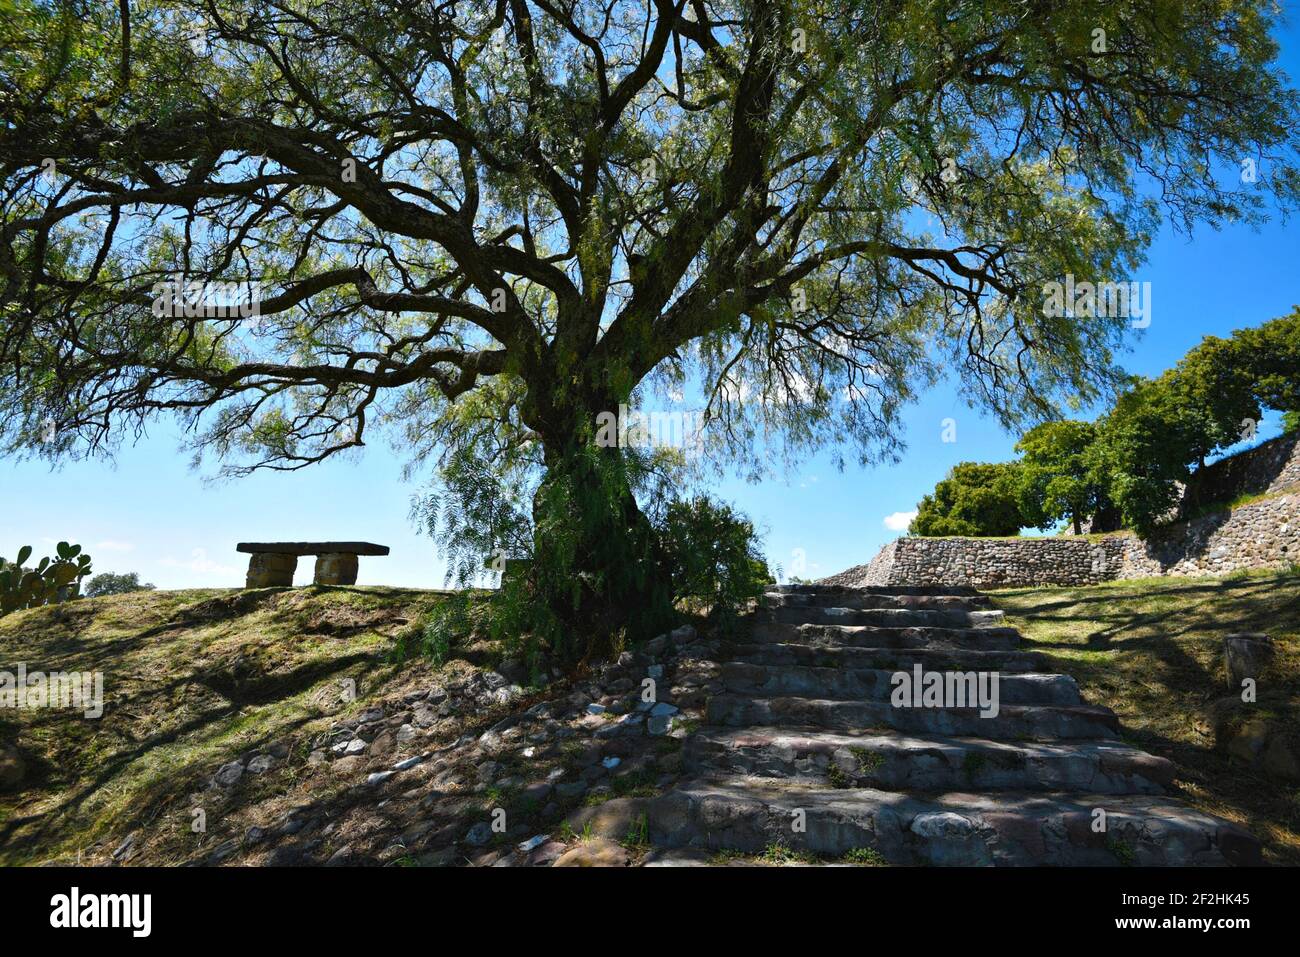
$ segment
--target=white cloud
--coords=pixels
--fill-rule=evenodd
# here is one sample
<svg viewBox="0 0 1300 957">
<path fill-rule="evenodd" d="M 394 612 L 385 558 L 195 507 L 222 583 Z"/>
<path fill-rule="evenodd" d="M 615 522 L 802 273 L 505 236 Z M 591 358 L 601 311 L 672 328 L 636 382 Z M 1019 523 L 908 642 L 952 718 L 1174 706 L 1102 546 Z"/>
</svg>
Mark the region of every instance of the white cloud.
<svg viewBox="0 0 1300 957">
<path fill-rule="evenodd" d="M 199 575 L 214 576 L 237 576 L 241 573 L 240 569 L 231 566 L 223 565 L 208 558 L 206 549 L 196 547 L 191 553 L 191 558 L 187 561 L 182 561 L 169 557 L 160 560 L 159 564 L 165 567 L 183 569 Z"/>
<path fill-rule="evenodd" d="M 106 540 L 97 543 L 93 546 L 95 550 L 102 552 L 129 552 L 134 550 L 135 546 L 133 543 L 110 540 Z"/>
<path fill-rule="evenodd" d="M 904 512 L 896 512 L 889 515 L 883 519 L 883 523 L 886 528 L 895 531 L 906 531 L 911 522 L 918 514 L 916 510 Z"/>
</svg>

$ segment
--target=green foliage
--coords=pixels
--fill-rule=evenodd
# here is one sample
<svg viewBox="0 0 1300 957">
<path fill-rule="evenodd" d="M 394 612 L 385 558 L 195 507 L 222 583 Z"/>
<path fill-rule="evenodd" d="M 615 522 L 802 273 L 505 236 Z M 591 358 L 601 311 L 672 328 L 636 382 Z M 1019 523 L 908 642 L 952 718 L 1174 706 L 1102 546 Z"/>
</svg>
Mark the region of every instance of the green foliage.
<svg viewBox="0 0 1300 957">
<path fill-rule="evenodd" d="M 399 664 L 416 656 L 427 658 L 436 666 L 444 665 L 452 656 L 454 650 L 467 644 L 477 636 L 487 636 L 493 609 L 491 594 L 483 591 L 462 590 L 442 597 L 422 614 L 413 624 L 398 635 L 392 650 L 392 659 Z"/>
<path fill-rule="evenodd" d="M 851 864 L 871 866 L 887 866 L 887 860 L 877 849 L 866 847 L 853 848 L 844 854 L 843 861 Z"/>
<path fill-rule="evenodd" d="M 140 583 L 138 573 L 134 572 L 122 574 L 107 572 L 94 576 L 87 581 L 84 591 L 84 596 L 90 598 L 111 595 L 116 595 L 140 591 L 155 590 L 155 585 L 148 583 Z"/>
<path fill-rule="evenodd" d="M 947 369 L 970 401 L 1008 425 L 1044 419 L 1064 400 L 1089 403 L 1118 382 L 1113 353 L 1129 328 L 1125 316 L 1045 314 L 1041 286 L 1069 274 L 1101 281 L 1131 277 L 1164 209 L 1181 225 L 1259 220 L 1270 205 L 1295 206 L 1297 101 L 1277 63 L 1276 12 L 1251 0 L 1125 0 L 1055 4 L 898 0 L 883 14 L 857 0 L 711 0 L 696 18 L 643 2 L 353 4 L 163 0 L 130 9 L 129 50 L 118 5 L 0 0 L 0 140 L 4 266 L 0 300 L 0 450 L 57 459 L 103 449 L 168 411 L 229 470 L 300 467 L 365 446 L 378 429 L 396 428 L 415 461 L 474 448 L 479 462 L 445 463 L 444 482 L 460 501 L 425 501 L 455 579 L 470 579 L 494 553 L 534 557 L 532 585 L 552 640 L 579 656 L 657 626 L 670 606 L 663 558 L 624 465 L 586 460 L 584 428 L 641 389 L 667 393 L 693 377 L 709 400 L 710 456 L 756 473 L 843 444 L 862 462 L 897 456 L 901 408 Z M 148 307 L 156 281 L 183 269 L 185 282 L 256 282 L 266 286 L 259 321 L 156 313 Z M 955 501 L 941 531 L 1010 531 L 1011 521 Z M 1269 169 L 1252 190 L 1206 171 L 1256 157 Z M 476 475 L 536 498 L 505 512 Z M 789 55 L 792 25 L 806 32 L 808 55 Z M 1098 25 L 1109 28 L 1105 55 L 1093 48 Z"/>
<path fill-rule="evenodd" d="M 705 611 L 725 632 L 732 629 L 746 604 L 760 595 L 772 577 L 760 550 L 760 539 L 751 523 L 727 505 L 703 495 L 669 503 L 659 530 L 672 572 L 673 599 L 692 610 Z"/>
<path fill-rule="evenodd" d="M 1255 398 L 1263 406 L 1290 414 L 1288 421 L 1294 424 L 1300 411 L 1300 307 L 1296 307 L 1288 315 L 1274 319 L 1257 327 L 1234 331 L 1231 341 L 1241 367 L 1252 387 Z"/>
<path fill-rule="evenodd" d="M 603 658 L 623 644 L 639 642 L 667 629 L 675 621 L 664 554 L 650 520 L 639 508 L 635 491 L 650 482 L 645 458 L 633 451 L 600 447 L 588 442 L 551 463 L 534 499 L 534 541 L 528 586 L 515 586 L 518 604 L 536 609 L 536 622 L 551 652 L 565 663 Z"/>
<path fill-rule="evenodd" d="M 1022 519 L 1026 525 L 1044 529 L 1052 528 L 1062 520 L 1070 520 L 1075 534 L 1081 533 L 1081 521 L 1109 504 L 1105 487 L 1089 464 L 1088 452 L 1096 439 L 1097 428 L 1090 423 L 1074 420 L 1047 422 L 1025 433 L 1015 447 L 1022 455 L 1018 491 Z"/>
<path fill-rule="evenodd" d="M 1230 339 L 1207 337 L 1174 367 L 1155 379 L 1133 378 L 1107 414 L 1093 424 L 1075 421 L 1051 422 L 1026 432 L 1016 447 L 1021 457 L 1020 506 L 1025 523 L 1045 529 L 1068 517 L 1078 532 L 1082 517 L 1118 511 L 1122 524 L 1145 536 L 1175 514 L 1181 498 L 1181 486 L 1209 456 L 1233 446 L 1252 435 L 1264 407 L 1282 410 L 1284 432 L 1300 426 L 1300 315 L 1300 310 L 1250 329 L 1236 330 Z M 942 529 L 965 528 L 967 523 L 927 516 L 922 526 Z M 944 515 L 945 502 L 934 502 L 927 512 Z M 960 534 L 951 530 L 929 534 Z"/>
<path fill-rule="evenodd" d="M 65 601 L 78 596 L 82 579 L 91 572 L 91 558 L 82 553 L 81 546 L 59 541 L 56 547 L 56 557 L 52 560 L 48 557 L 42 558 L 35 569 L 24 568 L 24 563 L 33 555 L 31 546 L 22 546 L 13 564 L 0 558 L 0 614 Z"/>
<path fill-rule="evenodd" d="M 485 635 L 500 641 L 535 664 L 543 658 L 567 665 L 603 657 L 624 644 L 639 641 L 664 631 L 676 621 L 664 553 L 654 526 L 637 505 L 636 491 L 653 501 L 665 500 L 664 485 L 654 457 L 633 449 L 608 449 L 589 444 L 551 465 L 531 496 L 531 517 L 493 481 L 493 470 L 468 447 L 450 454 L 439 472 L 439 487 L 414 503 L 413 515 L 431 533 L 449 562 L 448 578 L 465 585 L 518 561 L 527 571 L 502 577 L 500 587 L 476 604 L 476 623 Z M 439 611 L 433 638 L 424 642 L 426 653 L 437 654 L 446 637 L 464 633 L 467 621 L 451 608 Z M 516 477 L 521 486 L 538 473 L 521 467 Z"/>
<path fill-rule="evenodd" d="M 459 592 L 434 606 L 425 621 L 419 636 L 421 653 L 439 667 L 448 660 L 453 645 L 461 642 L 472 634 L 474 599 L 468 592 Z"/>
<path fill-rule="evenodd" d="M 1188 462 L 1202 465 L 1211 454 L 1234 445 L 1250 435 L 1261 414 L 1258 385 L 1248 348 L 1235 333 L 1232 339 L 1208 337 L 1186 354 L 1175 367 L 1157 380 L 1161 387 L 1171 392 L 1170 401 L 1180 420 L 1179 435 L 1187 443 L 1185 457 Z"/>
<path fill-rule="evenodd" d="M 932 493 L 924 497 L 918 506 L 918 513 L 909 527 L 910 534 L 926 537 L 957 536 L 1017 536 L 1024 525 L 1020 511 L 1018 493 L 1020 466 L 1018 462 L 996 463 L 963 462 L 953 467 L 946 478 L 938 483 Z"/>
<path fill-rule="evenodd" d="M 1098 438 L 1087 454 L 1094 475 L 1107 476 L 1107 492 L 1119 510 L 1124 525 L 1146 536 L 1177 507 L 1181 486 L 1190 474 L 1190 450 L 1196 448 L 1204 425 L 1203 418 L 1185 415 L 1180 392 L 1169 387 L 1169 377 L 1156 380 L 1139 379 L 1118 399 L 1114 408 L 1100 421 Z"/>
<path fill-rule="evenodd" d="M 1300 309 L 1254 328 L 1236 330 L 1228 340 L 1208 336 L 1172 369 L 1156 379 L 1136 379 L 1099 424 L 1098 440 L 1088 454 L 1094 478 L 1105 483 L 1109 495 L 1119 507 L 1124 524 L 1145 536 L 1173 514 L 1181 495 L 1179 487 L 1209 455 L 1233 446 L 1251 435 L 1264 407 L 1284 411 L 1284 429 L 1294 425 L 1300 402 Z"/>
<path fill-rule="evenodd" d="M 507 492 L 498 466 L 486 461 L 481 450 L 473 446 L 462 446 L 451 450 L 438 471 L 438 481 L 434 488 L 413 501 L 410 518 L 434 540 L 435 546 L 447 563 L 445 582 L 462 588 L 481 583 L 492 574 L 503 571 L 507 560 L 524 558 L 531 553 L 532 524 L 527 496 Z M 522 485 L 525 480 L 522 473 L 513 477 Z"/>
<path fill-rule="evenodd" d="M 708 613 L 711 621 L 723 632 L 733 628 L 747 603 L 759 595 L 772 578 L 760 551 L 760 539 L 751 523 L 728 506 L 704 496 L 669 501 L 644 528 L 646 553 L 627 568 L 621 561 L 611 561 L 612 573 L 604 579 L 574 571 L 580 550 L 590 547 L 581 530 L 608 518 L 620 504 L 619 482 L 599 486 L 605 494 L 576 497 L 570 488 L 544 485 L 535 502 L 543 519 L 525 571 L 505 576 L 498 589 L 473 595 L 463 591 L 436 605 L 415 635 L 407 636 L 398 655 L 417 651 L 441 664 L 451 648 L 475 633 L 499 642 L 511 653 L 521 654 L 536 672 L 544 661 L 569 665 L 598 658 L 666 630 L 678 620 L 672 606 Z M 558 593 L 562 602 L 598 609 L 613 595 L 624 594 L 638 603 L 637 628 L 574 629 L 552 603 Z M 598 458 L 593 449 L 592 460 L 645 488 L 647 476 L 636 474 L 646 463 L 633 457 L 604 455 Z M 645 567 L 651 562 L 672 572 L 665 578 L 664 605 L 657 612 L 644 596 L 655 592 Z M 605 544 L 613 547 L 626 540 L 611 535 Z"/>
</svg>

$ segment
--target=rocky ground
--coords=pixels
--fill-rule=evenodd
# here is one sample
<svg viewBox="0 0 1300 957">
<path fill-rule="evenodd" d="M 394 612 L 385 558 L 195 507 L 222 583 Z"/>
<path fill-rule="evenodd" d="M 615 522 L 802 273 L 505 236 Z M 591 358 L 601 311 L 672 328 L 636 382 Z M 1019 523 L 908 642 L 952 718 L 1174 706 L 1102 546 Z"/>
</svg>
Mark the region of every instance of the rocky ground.
<svg viewBox="0 0 1300 957">
<path fill-rule="evenodd" d="M 716 665 L 705 660 L 710 648 L 686 625 L 607 666 L 589 680 L 561 684 L 532 694 L 511 678 L 522 679 L 517 663 L 507 661 L 500 670 L 467 670 L 431 688 L 373 703 L 311 739 L 304 774 L 349 782 L 346 788 L 325 801 L 301 804 L 193 856 L 196 863 L 449 865 L 565 864 L 604 854 L 601 863 L 626 863 L 634 857 L 636 834 L 608 850 L 563 827 L 568 813 L 618 797 L 656 794 L 675 785 L 682 771 L 681 742 L 700 719 L 703 700 L 716 686 Z M 245 775 L 267 773 L 288 755 L 268 750 L 244 755 L 216 770 L 208 788 L 189 796 L 192 807 L 223 806 L 235 800 Z M 472 716 L 507 711 L 484 730 L 463 733 L 448 741 L 448 731 Z"/>
</svg>

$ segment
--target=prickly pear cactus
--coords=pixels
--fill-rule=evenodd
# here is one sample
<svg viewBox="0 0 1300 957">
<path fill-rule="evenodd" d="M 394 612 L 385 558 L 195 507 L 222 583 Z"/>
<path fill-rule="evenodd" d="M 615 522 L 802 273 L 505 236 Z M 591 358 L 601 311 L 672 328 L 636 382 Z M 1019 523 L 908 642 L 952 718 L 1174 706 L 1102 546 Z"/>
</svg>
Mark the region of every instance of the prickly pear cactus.
<svg viewBox="0 0 1300 957">
<path fill-rule="evenodd" d="M 16 562 L 10 563 L 0 557 L 0 614 L 7 614 L 13 611 L 64 601 L 79 597 L 81 581 L 92 571 L 90 557 L 82 553 L 81 546 L 58 542 L 54 561 L 45 556 L 33 570 L 22 567 L 32 554 L 32 546 L 24 546 L 19 550 Z"/>
</svg>

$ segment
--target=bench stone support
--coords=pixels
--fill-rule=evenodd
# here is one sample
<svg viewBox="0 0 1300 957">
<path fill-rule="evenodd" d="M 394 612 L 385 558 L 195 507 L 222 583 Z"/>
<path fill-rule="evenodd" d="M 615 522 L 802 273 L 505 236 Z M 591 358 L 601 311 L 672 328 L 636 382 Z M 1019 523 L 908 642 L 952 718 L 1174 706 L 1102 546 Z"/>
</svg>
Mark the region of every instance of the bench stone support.
<svg viewBox="0 0 1300 957">
<path fill-rule="evenodd" d="M 240 542 L 236 547 L 237 552 L 251 555 L 246 582 L 246 588 L 291 587 L 299 556 L 315 555 L 314 583 L 318 585 L 337 586 L 353 586 L 357 581 L 359 556 L 386 556 L 391 552 L 388 546 L 362 541 L 330 541 L 326 542 Z"/>
<path fill-rule="evenodd" d="M 297 556 L 290 554 L 257 552 L 251 555 L 246 580 L 246 588 L 285 587 L 292 587 L 297 565 Z"/>
<path fill-rule="evenodd" d="M 318 585 L 355 585 L 358 574 L 358 556 L 350 553 L 323 553 L 317 556 L 315 564 L 314 583 Z"/>
</svg>

